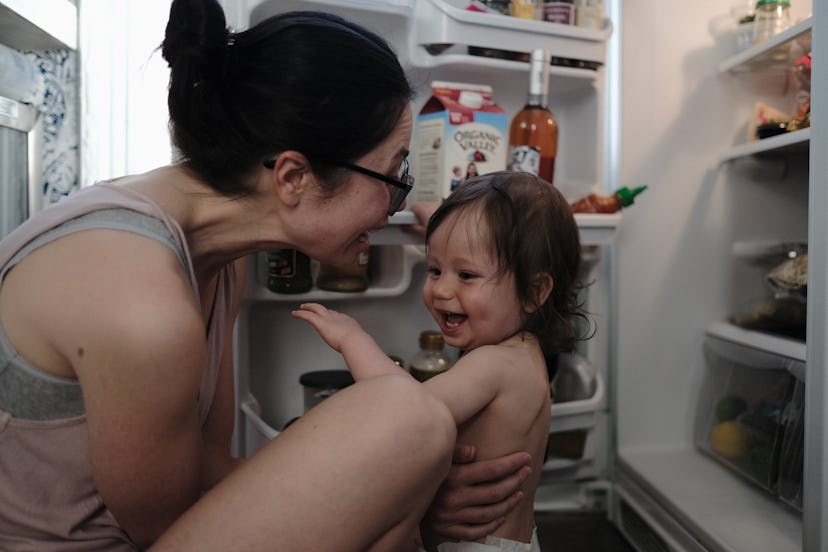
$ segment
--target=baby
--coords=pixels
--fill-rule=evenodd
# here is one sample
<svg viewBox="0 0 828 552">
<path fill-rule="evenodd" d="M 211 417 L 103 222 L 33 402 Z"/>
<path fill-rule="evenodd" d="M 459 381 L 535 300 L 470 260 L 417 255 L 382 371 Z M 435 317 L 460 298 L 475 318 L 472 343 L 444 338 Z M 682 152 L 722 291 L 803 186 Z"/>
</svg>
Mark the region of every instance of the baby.
<svg viewBox="0 0 828 552">
<path fill-rule="evenodd" d="M 524 499 L 509 513 L 497 530 L 480 543 L 439 542 L 434 535 L 421 535 L 428 551 L 459 552 L 506 550 L 540 552 L 534 521 L 534 496 L 540 477 L 550 426 L 551 398 L 545 357 L 573 349 L 575 342 L 581 338 L 572 317 L 585 317 L 579 301 L 581 250 L 578 229 L 565 197 L 550 184 L 528 173 L 496 172 L 471 179 L 449 196 L 430 218 L 426 234 L 428 274 L 421 295 L 442 333 L 446 343 L 464 352 L 451 369 L 422 383 L 450 409 L 458 428 L 458 442 L 475 445 L 478 459 L 494 458 L 515 451 L 528 451 L 532 457 L 532 474 L 523 485 Z M 355 381 L 402 371 L 353 318 L 316 304 L 303 304 L 292 316 L 310 322 L 329 346 L 341 353 Z"/>
</svg>

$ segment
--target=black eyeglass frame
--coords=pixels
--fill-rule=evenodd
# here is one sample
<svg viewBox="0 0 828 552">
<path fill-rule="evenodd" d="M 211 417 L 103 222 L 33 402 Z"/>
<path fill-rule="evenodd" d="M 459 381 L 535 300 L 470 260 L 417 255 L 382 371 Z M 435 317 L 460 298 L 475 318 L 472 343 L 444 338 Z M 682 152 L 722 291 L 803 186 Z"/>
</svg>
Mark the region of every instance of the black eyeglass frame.
<svg viewBox="0 0 828 552">
<path fill-rule="evenodd" d="M 330 163 L 334 166 L 343 168 L 354 171 L 381 181 L 394 187 L 390 194 L 389 203 L 388 216 L 392 216 L 397 212 L 409 193 L 413 186 L 415 179 L 408 173 L 409 167 L 407 159 L 403 159 L 402 170 L 402 176 L 399 178 L 394 178 L 371 170 L 356 164 L 346 162 Z M 275 160 L 267 160 L 262 163 L 266 168 L 273 169 L 275 166 Z"/>
</svg>

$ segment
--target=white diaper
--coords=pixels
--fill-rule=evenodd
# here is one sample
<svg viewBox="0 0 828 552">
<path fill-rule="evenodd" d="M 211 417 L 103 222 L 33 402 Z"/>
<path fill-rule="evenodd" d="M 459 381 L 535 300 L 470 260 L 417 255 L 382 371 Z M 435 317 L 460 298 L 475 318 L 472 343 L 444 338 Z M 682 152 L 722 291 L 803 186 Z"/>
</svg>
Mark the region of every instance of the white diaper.
<svg viewBox="0 0 828 552">
<path fill-rule="evenodd" d="M 438 547 L 438 552 L 541 552 L 536 527 L 533 531 L 531 543 L 525 543 L 506 539 L 494 536 L 487 536 L 485 543 L 469 542 L 464 541 L 456 542 L 447 542 L 441 543 Z M 419 552 L 425 552 L 421 548 Z"/>
</svg>

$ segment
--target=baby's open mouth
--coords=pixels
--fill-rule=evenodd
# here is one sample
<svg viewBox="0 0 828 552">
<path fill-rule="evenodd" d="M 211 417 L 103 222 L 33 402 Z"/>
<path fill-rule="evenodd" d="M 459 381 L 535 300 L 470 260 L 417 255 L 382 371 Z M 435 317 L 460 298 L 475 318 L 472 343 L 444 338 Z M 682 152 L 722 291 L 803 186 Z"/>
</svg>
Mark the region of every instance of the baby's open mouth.
<svg viewBox="0 0 828 552">
<path fill-rule="evenodd" d="M 443 319 L 445 327 L 449 329 L 454 328 L 458 326 L 464 322 L 467 318 L 467 316 L 455 313 L 447 312 L 442 312 Z"/>
</svg>

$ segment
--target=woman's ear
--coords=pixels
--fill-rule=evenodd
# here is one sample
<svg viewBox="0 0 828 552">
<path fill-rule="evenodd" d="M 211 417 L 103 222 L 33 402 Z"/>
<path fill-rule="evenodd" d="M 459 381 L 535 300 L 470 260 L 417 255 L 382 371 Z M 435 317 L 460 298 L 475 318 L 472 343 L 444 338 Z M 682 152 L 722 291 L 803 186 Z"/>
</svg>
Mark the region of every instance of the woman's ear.
<svg viewBox="0 0 828 552">
<path fill-rule="evenodd" d="M 309 184 L 309 179 L 313 173 L 309 161 L 301 152 L 289 150 L 279 154 L 276 159 L 271 178 L 271 185 L 273 190 L 285 204 L 292 206 L 297 205 L 304 191 Z"/>
<path fill-rule="evenodd" d="M 526 312 L 529 313 L 535 312 L 538 308 L 546 302 L 553 288 L 554 283 L 551 274 L 547 273 L 538 273 L 533 280 L 533 289 L 535 292 L 536 302 L 529 303 L 525 308 Z"/>
</svg>

